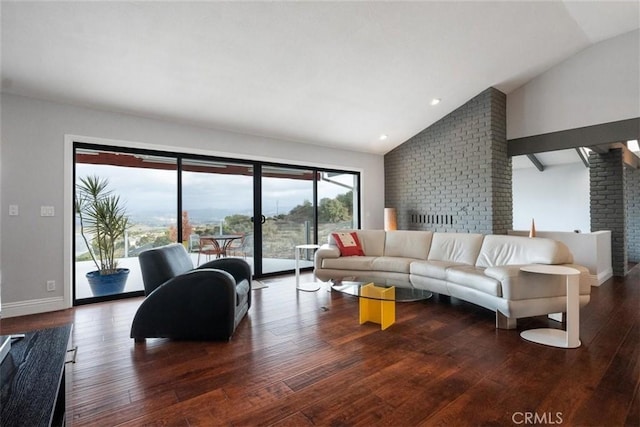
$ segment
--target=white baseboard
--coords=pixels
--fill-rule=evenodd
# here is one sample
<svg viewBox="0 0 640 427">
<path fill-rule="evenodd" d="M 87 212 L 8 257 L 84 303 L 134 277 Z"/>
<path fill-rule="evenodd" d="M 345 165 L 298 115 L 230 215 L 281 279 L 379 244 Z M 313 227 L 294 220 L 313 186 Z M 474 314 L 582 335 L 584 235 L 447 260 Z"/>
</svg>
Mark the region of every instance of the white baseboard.
<svg viewBox="0 0 640 427">
<path fill-rule="evenodd" d="M 596 275 L 592 275 L 593 277 L 592 282 L 592 286 L 599 286 L 601 285 L 607 280 L 613 276 L 613 271 L 611 267 L 606 270 L 601 272 Z"/>
<path fill-rule="evenodd" d="M 7 318 L 26 315 L 36 314 L 67 309 L 63 296 L 34 300 L 23 301 L 12 303 L 8 303 L 2 304 L 1 313 L 2 311 L 2 318 Z"/>
</svg>

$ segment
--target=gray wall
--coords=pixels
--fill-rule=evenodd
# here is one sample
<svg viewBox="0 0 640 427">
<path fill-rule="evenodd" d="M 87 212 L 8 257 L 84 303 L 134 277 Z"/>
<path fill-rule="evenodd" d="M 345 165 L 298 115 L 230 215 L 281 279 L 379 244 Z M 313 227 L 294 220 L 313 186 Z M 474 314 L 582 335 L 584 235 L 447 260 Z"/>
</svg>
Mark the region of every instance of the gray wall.
<svg viewBox="0 0 640 427">
<path fill-rule="evenodd" d="M 507 155 L 506 130 L 506 95 L 493 88 L 489 88 L 434 124 L 385 155 L 385 206 L 398 209 L 398 229 L 489 233 L 504 234 L 512 227 L 512 175 L 511 160 Z"/>
<path fill-rule="evenodd" d="M 65 308 L 70 300 L 71 232 L 64 229 L 72 223 L 70 191 L 72 185 L 70 176 L 71 154 L 65 152 L 65 135 L 69 134 L 92 138 L 91 143 L 109 139 L 121 145 L 289 163 L 303 165 L 316 165 L 362 172 L 362 228 L 383 228 L 383 156 L 278 140 L 103 111 L 2 93 L 1 98 L 1 206 L 2 316 L 7 317 Z M 54 206 L 55 217 L 40 217 L 40 206 Z M 46 280 L 55 280 L 58 288 L 53 292 L 46 292 Z M 8 216 L 8 205 L 19 205 L 19 216 Z"/>
<path fill-rule="evenodd" d="M 627 255 L 630 262 L 640 263 L 640 169 L 635 169 L 628 167 L 625 170 L 625 176 L 627 199 L 627 208 L 626 212 L 627 228 Z"/>
</svg>

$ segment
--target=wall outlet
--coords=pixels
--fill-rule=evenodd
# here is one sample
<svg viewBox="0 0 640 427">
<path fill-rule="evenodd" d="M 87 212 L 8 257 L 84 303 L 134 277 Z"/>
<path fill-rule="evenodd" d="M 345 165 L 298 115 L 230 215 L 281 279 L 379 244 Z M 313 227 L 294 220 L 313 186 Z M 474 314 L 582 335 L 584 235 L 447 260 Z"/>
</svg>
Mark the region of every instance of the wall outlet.
<svg viewBox="0 0 640 427">
<path fill-rule="evenodd" d="M 19 209 L 18 205 L 10 205 L 9 208 L 9 216 L 18 216 L 19 214 Z"/>
<path fill-rule="evenodd" d="M 48 280 L 46 283 L 47 291 L 50 292 L 55 291 L 56 287 L 56 282 L 53 280 Z"/>
<path fill-rule="evenodd" d="M 51 217 L 55 216 L 55 210 L 53 206 L 41 206 L 41 214 L 40 212 L 41 217 Z"/>
</svg>

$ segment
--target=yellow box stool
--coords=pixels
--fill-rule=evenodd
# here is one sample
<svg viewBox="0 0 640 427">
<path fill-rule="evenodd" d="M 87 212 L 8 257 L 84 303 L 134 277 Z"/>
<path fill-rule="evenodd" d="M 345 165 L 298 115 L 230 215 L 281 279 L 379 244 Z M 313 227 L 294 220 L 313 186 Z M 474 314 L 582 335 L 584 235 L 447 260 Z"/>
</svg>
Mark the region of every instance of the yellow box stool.
<svg viewBox="0 0 640 427">
<path fill-rule="evenodd" d="M 359 315 L 360 325 L 368 321 L 382 325 L 380 330 L 384 330 L 395 322 L 395 287 L 383 287 L 375 286 L 372 282 L 361 287 L 359 303 Z"/>
</svg>

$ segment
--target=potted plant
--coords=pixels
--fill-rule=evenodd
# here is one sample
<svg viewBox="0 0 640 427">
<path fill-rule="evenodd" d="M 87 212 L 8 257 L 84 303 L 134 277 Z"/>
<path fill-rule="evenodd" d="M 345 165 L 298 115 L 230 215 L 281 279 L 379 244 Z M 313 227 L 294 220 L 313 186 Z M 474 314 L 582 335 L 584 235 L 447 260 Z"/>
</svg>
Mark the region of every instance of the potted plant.
<svg viewBox="0 0 640 427">
<path fill-rule="evenodd" d="M 129 224 L 128 216 L 119 196 L 108 189 L 108 179 L 95 176 L 88 176 L 80 179 L 76 186 L 75 208 L 79 222 L 80 232 L 97 270 L 86 273 L 93 295 L 98 296 L 123 292 L 130 269 L 118 268 L 115 257 L 116 245 L 124 237 Z"/>
</svg>

